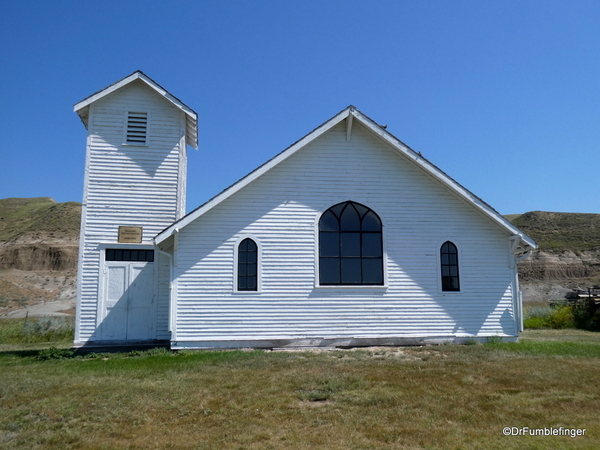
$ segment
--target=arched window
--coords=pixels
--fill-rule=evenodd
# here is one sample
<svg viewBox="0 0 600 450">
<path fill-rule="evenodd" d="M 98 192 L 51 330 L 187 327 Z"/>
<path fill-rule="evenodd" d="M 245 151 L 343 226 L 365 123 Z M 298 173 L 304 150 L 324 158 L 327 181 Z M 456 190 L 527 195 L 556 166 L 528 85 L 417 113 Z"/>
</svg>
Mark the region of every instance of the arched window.
<svg viewBox="0 0 600 450">
<path fill-rule="evenodd" d="M 349 201 L 335 205 L 323 213 L 319 222 L 319 285 L 383 285 L 383 265 L 382 226 L 379 217 L 370 209 L 357 203 Z"/>
<path fill-rule="evenodd" d="M 448 241 L 441 246 L 440 252 L 441 270 L 442 291 L 460 291 L 459 273 L 458 254 L 457 247 L 452 242 Z"/>
<path fill-rule="evenodd" d="M 246 238 L 240 242 L 238 247 L 237 288 L 238 291 L 257 291 L 258 287 L 258 253 L 256 244 L 251 238 Z"/>
</svg>

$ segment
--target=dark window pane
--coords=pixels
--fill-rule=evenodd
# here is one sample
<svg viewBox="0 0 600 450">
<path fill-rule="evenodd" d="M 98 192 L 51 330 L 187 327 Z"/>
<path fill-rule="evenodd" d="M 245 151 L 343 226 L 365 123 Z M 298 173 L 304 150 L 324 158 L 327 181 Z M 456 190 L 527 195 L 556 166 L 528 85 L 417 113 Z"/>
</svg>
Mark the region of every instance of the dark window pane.
<svg viewBox="0 0 600 450">
<path fill-rule="evenodd" d="M 343 284 L 361 284 L 361 258 L 342 258 L 341 262 L 342 264 L 342 280 L 341 280 Z"/>
<path fill-rule="evenodd" d="M 360 257 L 360 233 L 341 233 L 341 250 L 342 256 Z"/>
<path fill-rule="evenodd" d="M 459 291 L 460 289 L 458 258 L 458 252 L 456 247 L 452 242 L 448 241 L 443 244 L 440 250 L 441 254 L 442 289 L 444 291 Z"/>
<path fill-rule="evenodd" d="M 320 231 L 339 231 L 339 225 L 338 220 L 335 216 L 331 211 L 328 211 L 323 214 L 320 221 L 319 226 Z"/>
<path fill-rule="evenodd" d="M 340 260 L 337 258 L 321 258 L 319 262 L 320 282 L 322 284 L 340 284 Z"/>
<path fill-rule="evenodd" d="M 443 291 L 447 291 L 451 288 L 450 287 L 449 277 L 445 276 L 442 276 L 442 289 Z"/>
<path fill-rule="evenodd" d="M 443 291 L 459 291 L 459 279 L 456 277 L 443 277 L 442 280 L 442 287 Z"/>
<path fill-rule="evenodd" d="M 238 275 L 237 288 L 241 291 L 257 291 L 257 245 L 252 239 L 246 238 L 238 245 Z"/>
<path fill-rule="evenodd" d="M 377 216 L 371 211 L 366 214 L 362 221 L 362 231 L 381 231 L 381 223 Z"/>
<path fill-rule="evenodd" d="M 362 233 L 362 257 L 382 257 L 382 252 L 381 233 Z"/>
<path fill-rule="evenodd" d="M 131 262 L 154 262 L 154 250 L 121 249 L 106 249 L 105 260 L 108 261 Z"/>
<path fill-rule="evenodd" d="M 329 209 L 335 216 L 339 218 L 344 207 L 345 207 L 346 203 L 341 203 L 339 204 L 334 206 Z"/>
<path fill-rule="evenodd" d="M 320 284 L 329 284 L 354 285 L 369 284 L 374 285 L 383 284 L 383 250 L 382 245 L 381 222 L 377 215 L 366 206 L 348 201 L 333 206 L 323 214 L 319 222 L 319 262 L 320 266 L 319 275 Z"/>
<path fill-rule="evenodd" d="M 366 284 L 383 284 L 383 262 L 381 258 L 376 258 L 372 259 L 362 259 L 363 283 Z"/>
<path fill-rule="evenodd" d="M 368 210 L 369 212 L 368 208 L 367 208 L 362 205 L 355 203 L 353 203 L 353 204 L 357 211 L 359 215 L 359 217 L 363 217 Z"/>
<path fill-rule="evenodd" d="M 341 220 L 341 231 L 360 231 L 360 220 L 357 212 L 350 201 L 342 213 Z"/>
<path fill-rule="evenodd" d="M 459 288 L 459 284 L 458 279 L 459 281 L 458 277 L 451 277 L 451 288 L 454 290 L 458 290 Z"/>
<path fill-rule="evenodd" d="M 257 251 L 257 247 L 255 242 L 252 240 L 248 238 L 249 239 L 245 239 L 245 241 L 247 245 L 247 251 L 250 252 L 255 252 Z"/>
<path fill-rule="evenodd" d="M 320 256 L 331 257 L 335 257 L 339 256 L 339 233 L 331 233 L 321 232 L 320 235 Z"/>
</svg>

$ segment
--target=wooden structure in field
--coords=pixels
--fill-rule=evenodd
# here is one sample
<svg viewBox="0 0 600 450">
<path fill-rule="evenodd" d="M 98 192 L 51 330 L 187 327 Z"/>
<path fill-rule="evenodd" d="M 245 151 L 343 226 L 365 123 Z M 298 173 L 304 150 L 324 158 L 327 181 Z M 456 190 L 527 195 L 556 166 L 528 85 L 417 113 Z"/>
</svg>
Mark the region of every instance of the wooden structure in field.
<svg viewBox="0 0 600 450">
<path fill-rule="evenodd" d="M 88 131 L 78 275 L 76 342 L 98 341 L 113 342 L 168 340 L 170 336 L 168 326 L 169 304 L 169 277 L 161 266 L 168 268 L 170 260 L 155 251 L 153 237 L 185 214 L 185 201 L 187 146 L 197 147 L 197 116 L 195 112 L 171 95 L 150 78 L 138 71 L 76 104 L 74 108 Z"/>
<path fill-rule="evenodd" d="M 204 348 L 389 345 L 484 339 L 492 335 L 515 341 L 522 323 L 517 261 L 536 247 L 536 243 L 473 194 L 351 105 L 211 200 L 184 216 L 185 145 L 196 146 L 196 114 L 139 71 L 74 106 L 89 130 L 79 282 L 77 344 L 124 343 L 143 341 L 169 341 L 172 348 Z M 141 242 L 119 242 L 119 227 L 141 227 Z M 127 239 L 140 239 L 131 228 Z"/>
</svg>

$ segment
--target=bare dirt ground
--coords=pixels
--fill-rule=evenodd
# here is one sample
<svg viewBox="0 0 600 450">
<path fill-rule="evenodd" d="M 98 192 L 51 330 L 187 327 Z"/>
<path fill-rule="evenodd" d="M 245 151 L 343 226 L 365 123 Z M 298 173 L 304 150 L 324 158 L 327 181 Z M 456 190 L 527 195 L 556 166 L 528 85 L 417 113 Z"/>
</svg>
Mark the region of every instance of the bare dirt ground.
<svg viewBox="0 0 600 450">
<path fill-rule="evenodd" d="M 38 317 L 50 315 L 66 315 L 74 313 L 76 291 L 75 272 L 60 272 L 26 271 L 14 269 L 0 270 L 0 318 L 15 318 L 24 317 L 28 312 L 30 317 Z"/>
<path fill-rule="evenodd" d="M 537 303 L 560 300 L 564 299 L 566 293 L 571 291 L 578 283 L 565 280 L 551 280 L 547 281 L 539 281 L 521 282 L 520 287 L 523 294 L 523 303 Z"/>
</svg>

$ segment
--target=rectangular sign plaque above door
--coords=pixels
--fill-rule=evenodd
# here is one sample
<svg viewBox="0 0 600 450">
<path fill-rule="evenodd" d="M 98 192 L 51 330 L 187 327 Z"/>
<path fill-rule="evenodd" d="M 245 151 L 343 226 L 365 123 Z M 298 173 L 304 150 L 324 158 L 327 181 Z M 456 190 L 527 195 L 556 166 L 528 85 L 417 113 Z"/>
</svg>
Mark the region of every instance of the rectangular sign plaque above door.
<svg viewBox="0 0 600 450">
<path fill-rule="evenodd" d="M 142 239 L 143 227 L 133 226 L 119 226 L 118 235 L 118 243 L 141 243 Z"/>
</svg>

